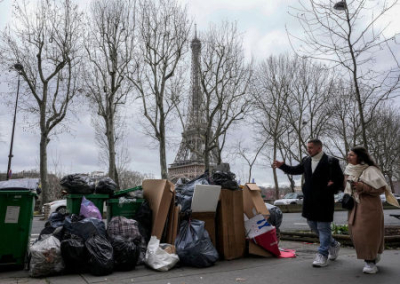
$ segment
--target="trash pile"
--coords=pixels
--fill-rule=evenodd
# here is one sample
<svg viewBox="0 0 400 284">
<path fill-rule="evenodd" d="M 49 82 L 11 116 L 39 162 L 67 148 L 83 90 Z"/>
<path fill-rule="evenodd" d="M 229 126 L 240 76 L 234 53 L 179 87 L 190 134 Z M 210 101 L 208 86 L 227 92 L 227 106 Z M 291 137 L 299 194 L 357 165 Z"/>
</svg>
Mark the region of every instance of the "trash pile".
<svg viewBox="0 0 400 284">
<path fill-rule="evenodd" d="M 96 276 L 108 275 L 114 271 L 130 271 L 143 264 L 152 269 L 159 271 L 167 271 L 178 265 L 205 268 L 213 265 L 220 259 L 235 259 L 251 254 L 267 257 L 279 256 L 279 227 L 282 221 L 282 213 L 277 206 L 267 207 L 261 196 L 260 188 L 254 182 L 239 186 L 235 180 L 235 176 L 232 172 L 215 171 L 211 177 L 206 173 L 190 181 L 180 179 L 175 185 L 167 180 L 144 180 L 142 185 L 131 189 L 118 191 L 115 182 L 108 178 L 98 180 L 77 174 L 64 177 L 60 183 L 72 198 L 67 199 L 68 213 L 52 213 L 39 236 L 29 250 L 29 268 L 30 276 L 37 277 L 67 273 L 90 273 Z M 107 203 L 107 221 L 103 221 L 103 211 L 97 198 L 98 194 L 107 194 L 108 198 L 99 200 Z"/>
</svg>

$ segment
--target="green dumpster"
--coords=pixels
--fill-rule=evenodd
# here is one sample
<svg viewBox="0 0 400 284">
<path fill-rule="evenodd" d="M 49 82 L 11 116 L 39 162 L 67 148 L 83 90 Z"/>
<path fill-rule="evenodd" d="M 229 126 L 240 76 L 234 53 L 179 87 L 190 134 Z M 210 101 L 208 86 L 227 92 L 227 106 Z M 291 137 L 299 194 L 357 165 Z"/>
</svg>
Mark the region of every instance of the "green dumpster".
<svg viewBox="0 0 400 284">
<path fill-rule="evenodd" d="M 144 200 L 145 199 L 139 198 L 125 198 L 124 196 L 128 195 L 128 193 L 138 190 L 142 190 L 142 186 L 138 186 L 136 187 L 113 192 L 113 197 L 106 201 L 107 207 L 107 219 L 108 223 L 114 216 L 123 216 L 129 219 L 132 219 Z"/>
<path fill-rule="evenodd" d="M 104 202 L 106 200 L 109 198 L 109 194 L 91 194 L 87 195 L 81 194 L 71 194 L 67 195 L 67 211 L 72 214 L 76 214 L 79 215 L 80 213 L 80 209 L 82 200 L 82 196 L 89 200 L 93 202 L 95 206 L 99 209 L 100 213 L 103 214 Z"/>
<path fill-rule="evenodd" d="M 36 193 L 29 190 L 1 190 L 0 193 L 0 267 L 10 266 L 14 266 L 22 268 L 24 265 L 25 256 L 29 246 L 33 215 Z"/>
<path fill-rule="evenodd" d="M 128 199 L 126 198 L 122 200 L 115 198 L 117 199 L 111 199 L 107 200 L 106 205 L 107 203 L 107 219 L 108 223 L 112 218 L 112 217 L 119 216 L 123 216 L 129 219 L 133 219 L 134 216 L 137 211 L 140 207 L 144 199 Z"/>
</svg>

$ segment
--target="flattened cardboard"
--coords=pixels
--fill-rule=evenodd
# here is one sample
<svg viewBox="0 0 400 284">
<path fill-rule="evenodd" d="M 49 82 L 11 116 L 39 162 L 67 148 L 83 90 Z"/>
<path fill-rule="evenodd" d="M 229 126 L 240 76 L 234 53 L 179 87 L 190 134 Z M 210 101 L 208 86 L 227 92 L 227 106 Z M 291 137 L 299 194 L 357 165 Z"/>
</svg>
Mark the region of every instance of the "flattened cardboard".
<svg viewBox="0 0 400 284">
<path fill-rule="evenodd" d="M 254 183 L 246 183 L 243 189 L 243 194 L 244 212 L 249 218 L 253 217 L 258 214 L 266 215 L 270 215 L 270 214 L 262 198 L 261 193 L 261 189 Z"/>
<path fill-rule="evenodd" d="M 221 189 L 221 185 L 196 185 L 193 194 L 191 208 L 192 212 L 216 212 L 217 207 Z"/>
<path fill-rule="evenodd" d="M 205 228 L 207 231 L 214 246 L 215 247 L 216 247 L 216 243 L 215 226 L 215 221 L 216 213 L 214 212 L 192 212 L 191 218 L 194 219 L 200 220 L 205 222 Z"/>
<path fill-rule="evenodd" d="M 174 201 L 175 203 L 174 198 L 171 202 L 170 210 L 169 215 L 168 226 L 167 231 L 166 242 L 170 244 L 174 244 L 178 232 L 178 228 L 179 218 L 180 208 L 179 206 L 175 206 Z"/>
<path fill-rule="evenodd" d="M 221 258 L 229 260 L 240 258 L 244 256 L 246 248 L 245 231 L 243 217 L 243 190 L 237 190 L 221 189 L 220 200 L 217 210 L 217 250 Z"/>
<path fill-rule="evenodd" d="M 250 240 L 248 241 L 249 247 L 249 254 L 255 255 L 268 258 L 273 257 L 274 257 L 274 255 L 263 248 L 254 243 L 252 240 Z"/>
<path fill-rule="evenodd" d="M 264 216 L 265 215 L 259 214 L 249 219 L 244 213 L 244 223 L 246 235 L 246 238 L 252 239 L 253 238 L 275 228 L 275 227 L 268 223 Z"/>
<path fill-rule="evenodd" d="M 166 225 L 168 214 L 170 210 L 171 204 L 174 204 L 175 189 L 173 184 L 167 180 L 164 179 L 160 180 L 144 180 L 142 183 L 144 197 L 149 203 L 150 207 L 152 210 L 152 230 L 151 235 L 156 237 L 161 240 L 164 229 Z"/>
</svg>

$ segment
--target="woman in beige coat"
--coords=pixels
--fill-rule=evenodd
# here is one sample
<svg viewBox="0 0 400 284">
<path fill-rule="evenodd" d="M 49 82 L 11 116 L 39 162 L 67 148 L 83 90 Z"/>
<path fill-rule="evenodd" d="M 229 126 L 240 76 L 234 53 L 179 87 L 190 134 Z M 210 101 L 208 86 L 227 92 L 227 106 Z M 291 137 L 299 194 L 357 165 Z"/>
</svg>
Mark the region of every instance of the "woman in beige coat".
<svg viewBox="0 0 400 284">
<path fill-rule="evenodd" d="M 345 193 L 351 194 L 354 199 L 354 208 L 349 212 L 348 221 L 348 226 L 358 259 L 363 259 L 365 262 L 363 273 L 374 274 L 378 272 L 377 264 L 384 249 L 384 219 L 382 203 L 379 195 L 385 193 L 388 202 L 398 206 L 397 200 L 393 196 L 389 187 L 383 175 L 374 162 L 365 148 L 361 147 L 355 147 L 347 154 L 348 164 L 344 172 L 346 179 Z"/>
</svg>

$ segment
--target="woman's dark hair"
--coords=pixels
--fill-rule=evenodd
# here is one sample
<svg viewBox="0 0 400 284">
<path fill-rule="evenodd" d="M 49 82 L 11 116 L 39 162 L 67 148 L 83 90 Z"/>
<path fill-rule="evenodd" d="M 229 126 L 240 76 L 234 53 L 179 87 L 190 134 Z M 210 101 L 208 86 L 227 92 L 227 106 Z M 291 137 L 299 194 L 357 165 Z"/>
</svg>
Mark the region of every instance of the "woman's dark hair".
<svg viewBox="0 0 400 284">
<path fill-rule="evenodd" d="M 364 163 L 370 165 L 368 166 L 373 166 L 377 167 L 376 163 L 365 148 L 361 146 L 356 146 L 351 149 L 352 153 L 353 151 L 357 156 L 357 162 L 360 163 Z"/>
</svg>

